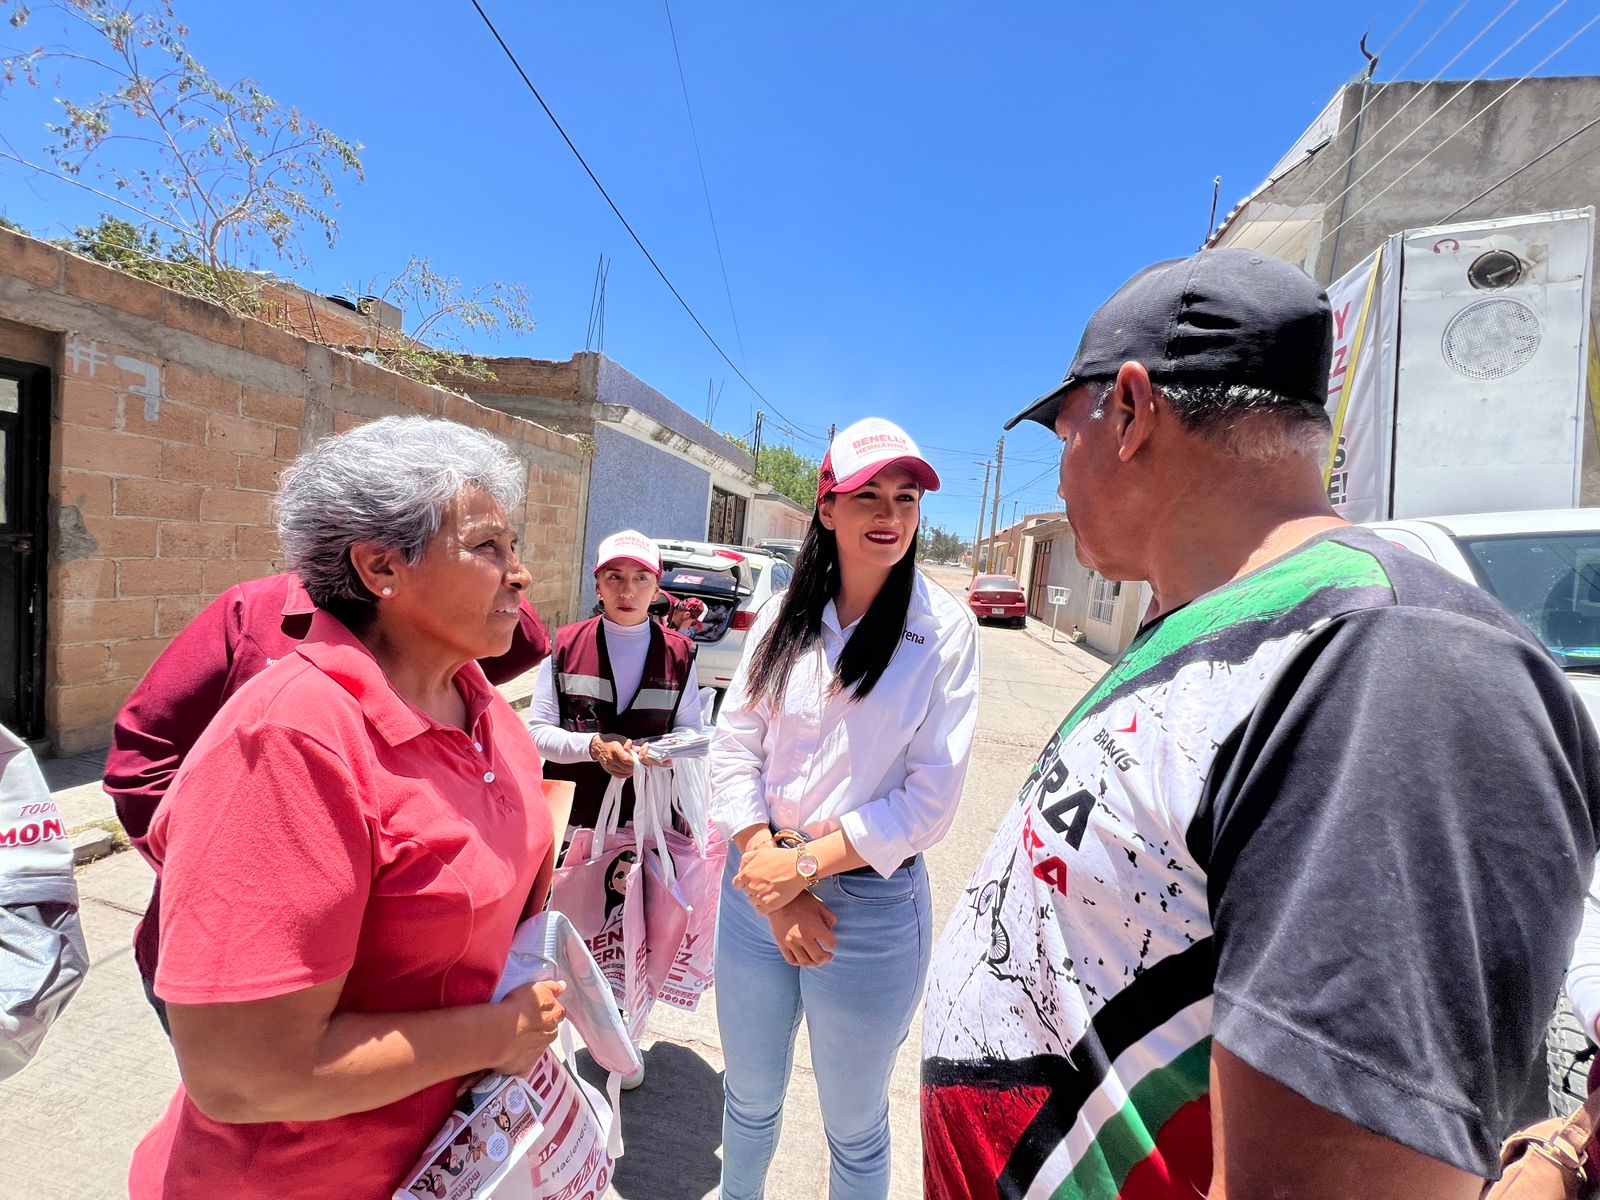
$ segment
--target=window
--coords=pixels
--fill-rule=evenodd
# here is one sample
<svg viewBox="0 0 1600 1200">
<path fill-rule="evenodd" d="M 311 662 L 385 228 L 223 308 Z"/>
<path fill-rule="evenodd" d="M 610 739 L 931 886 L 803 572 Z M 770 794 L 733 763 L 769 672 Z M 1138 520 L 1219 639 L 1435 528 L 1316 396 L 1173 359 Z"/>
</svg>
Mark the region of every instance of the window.
<svg viewBox="0 0 1600 1200">
<path fill-rule="evenodd" d="M 792 568 L 785 562 L 779 560 L 774 563 L 772 571 L 772 588 L 774 592 L 785 590 L 790 583 L 793 573 Z"/>
<path fill-rule="evenodd" d="M 1566 668 L 1592 672 L 1600 668 L 1600 530 L 1566 532 L 1529 532 L 1524 534 L 1459 539 L 1482 584 L 1538 635 Z"/>
<path fill-rule="evenodd" d="M 1106 623 L 1112 622 L 1117 599 L 1120 592 L 1120 582 L 1110 581 L 1096 573 L 1092 574 L 1088 615 L 1090 619 Z"/>
</svg>

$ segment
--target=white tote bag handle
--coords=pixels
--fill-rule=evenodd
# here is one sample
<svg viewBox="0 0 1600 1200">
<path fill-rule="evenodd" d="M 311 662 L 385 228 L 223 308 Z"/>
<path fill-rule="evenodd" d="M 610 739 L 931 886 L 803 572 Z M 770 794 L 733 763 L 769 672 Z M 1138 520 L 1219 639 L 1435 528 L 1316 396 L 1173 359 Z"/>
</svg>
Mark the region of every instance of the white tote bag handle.
<svg viewBox="0 0 1600 1200">
<path fill-rule="evenodd" d="M 665 831 L 671 818 L 672 767 L 649 767 L 641 764 L 636 768 L 635 779 L 636 804 L 635 809 L 635 826 L 638 843 L 642 849 L 648 844 L 654 847 L 660 862 L 663 879 L 670 888 L 676 888 L 676 871 L 665 837 Z"/>
<path fill-rule="evenodd" d="M 604 855 L 607 835 L 617 835 L 619 828 L 621 805 L 625 779 L 608 775 L 608 783 L 599 810 L 591 846 L 590 862 L 596 861 Z"/>
</svg>

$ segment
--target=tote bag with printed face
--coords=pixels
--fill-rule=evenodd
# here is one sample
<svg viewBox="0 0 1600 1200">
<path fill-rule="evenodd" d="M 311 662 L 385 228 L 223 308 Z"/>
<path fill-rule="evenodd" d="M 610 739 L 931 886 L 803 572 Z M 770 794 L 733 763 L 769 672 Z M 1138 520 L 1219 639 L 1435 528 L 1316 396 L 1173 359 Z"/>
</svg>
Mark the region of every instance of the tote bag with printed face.
<svg viewBox="0 0 1600 1200">
<path fill-rule="evenodd" d="M 596 851 L 594 830 L 577 829 L 562 864 L 555 873 L 550 906 L 568 917 L 611 987 L 619 1008 L 628 1011 L 630 967 L 645 945 L 645 907 L 638 847 L 629 828 L 604 839 L 603 850 Z"/>
</svg>

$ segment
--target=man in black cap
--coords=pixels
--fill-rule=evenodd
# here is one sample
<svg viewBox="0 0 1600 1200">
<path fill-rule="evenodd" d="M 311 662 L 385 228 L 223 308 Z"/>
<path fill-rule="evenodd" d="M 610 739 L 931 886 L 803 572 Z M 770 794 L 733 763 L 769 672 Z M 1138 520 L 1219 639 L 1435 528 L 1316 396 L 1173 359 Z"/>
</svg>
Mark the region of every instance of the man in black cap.
<svg viewBox="0 0 1600 1200">
<path fill-rule="evenodd" d="M 1022 1197 L 1476 1198 L 1523 1094 L 1574 936 L 1595 850 L 1600 763 L 1592 729 L 1557 668 L 1530 634 L 1487 595 L 1333 514 L 1324 491 L 1330 328 L 1327 296 L 1298 269 L 1252 251 L 1220 250 L 1154 266 L 1134 277 L 1092 317 L 1064 383 L 1017 416 L 1051 427 L 1062 440 L 1061 488 L 1082 561 L 1112 580 L 1149 580 L 1154 601 L 1137 639 L 1059 727 L 999 830 L 935 951 L 924 1016 L 925 1194 L 933 1200 Z"/>
</svg>

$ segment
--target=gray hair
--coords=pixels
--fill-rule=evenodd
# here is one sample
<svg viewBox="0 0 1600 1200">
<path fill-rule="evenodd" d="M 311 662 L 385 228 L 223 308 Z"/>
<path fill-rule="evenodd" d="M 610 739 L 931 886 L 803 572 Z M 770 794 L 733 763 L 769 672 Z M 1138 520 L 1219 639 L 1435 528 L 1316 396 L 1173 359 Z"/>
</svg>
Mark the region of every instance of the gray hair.
<svg viewBox="0 0 1600 1200">
<path fill-rule="evenodd" d="M 289 568 L 298 574 L 314 602 L 344 619 L 359 618 L 376 599 L 363 584 L 351 561 L 351 549 L 359 543 L 374 543 L 398 550 L 409 564 L 417 562 L 440 529 L 446 505 L 474 484 L 492 496 L 510 515 L 522 501 L 527 470 L 496 438 L 458 423 L 429 417 L 385 417 L 326 439 L 295 460 L 282 477 L 276 499 L 277 527 Z"/>
<path fill-rule="evenodd" d="M 1202 435 L 1217 444 L 1224 453 L 1243 460 L 1265 462 L 1303 455 L 1321 459 L 1327 455 L 1331 426 L 1326 409 L 1313 402 L 1285 397 L 1268 389 L 1240 384 L 1151 380 L 1185 429 Z M 1115 380 L 1103 384 L 1094 404 L 1093 418 L 1103 416 L 1106 404 L 1115 387 Z"/>
</svg>

